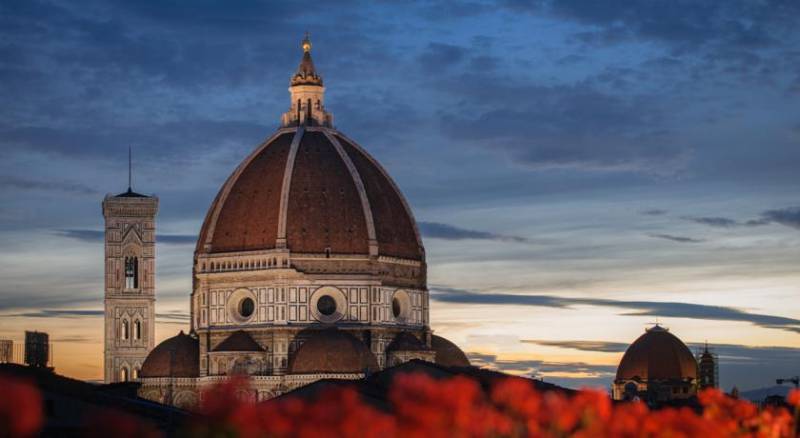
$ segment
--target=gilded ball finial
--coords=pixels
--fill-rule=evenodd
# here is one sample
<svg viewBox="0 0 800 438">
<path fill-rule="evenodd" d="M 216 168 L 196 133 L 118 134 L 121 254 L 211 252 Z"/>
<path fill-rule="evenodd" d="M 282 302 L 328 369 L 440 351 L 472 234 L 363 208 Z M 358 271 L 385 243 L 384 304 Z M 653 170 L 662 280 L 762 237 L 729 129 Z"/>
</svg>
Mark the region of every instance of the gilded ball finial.
<svg viewBox="0 0 800 438">
<path fill-rule="evenodd" d="M 307 31 L 304 38 L 302 42 L 302 47 L 304 52 L 310 52 L 312 46 L 310 40 L 309 34 Z"/>
</svg>

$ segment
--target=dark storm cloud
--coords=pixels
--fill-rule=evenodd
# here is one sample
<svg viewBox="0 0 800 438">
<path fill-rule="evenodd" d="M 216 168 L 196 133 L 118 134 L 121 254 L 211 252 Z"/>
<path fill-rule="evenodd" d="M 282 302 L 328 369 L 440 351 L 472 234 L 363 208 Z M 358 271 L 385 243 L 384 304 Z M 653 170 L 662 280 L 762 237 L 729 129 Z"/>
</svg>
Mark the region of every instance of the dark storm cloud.
<svg viewBox="0 0 800 438">
<path fill-rule="evenodd" d="M 24 178 L 20 178 L 11 176 L 0 176 L 0 191 L 23 190 L 53 191 L 78 194 L 83 195 L 93 195 L 98 193 L 98 191 L 85 185 L 81 184 L 64 181 L 56 181 L 36 180 Z"/>
<path fill-rule="evenodd" d="M 451 288 L 431 287 L 431 296 L 434 301 L 469 304 L 517 305 L 560 308 L 566 309 L 582 305 L 615 308 L 629 310 L 619 314 L 626 316 L 646 316 L 683 318 L 709 320 L 746 322 L 764 328 L 783 330 L 800 334 L 800 320 L 787 317 L 754 313 L 731 307 L 674 302 L 630 301 L 595 298 L 579 298 L 532 294 L 476 293 L 466 290 Z"/>
<path fill-rule="evenodd" d="M 104 238 L 104 232 L 97 230 L 74 229 L 57 230 L 54 234 L 61 236 L 90 243 L 102 242 Z M 156 243 L 181 245 L 188 244 L 194 244 L 197 240 L 197 236 L 193 235 L 182 235 L 158 234 L 156 237 Z"/>
<path fill-rule="evenodd" d="M 473 230 L 461 228 L 446 224 L 433 222 L 419 222 L 418 224 L 421 234 L 425 237 L 435 238 L 449 240 L 463 240 L 467 239 L 488 240 L 502 241 L 522 243 L 530 243 L 529 239 L 523 237 L 504 235 L 483 231 Z"/>
<path fill-rule="evenodd" d="M 667 240 L 680 243 L 701 243 L 706 241 L 703 239 L 694 238 L 683 236 L 679 236 L 667 234 L 649 233 L 648 236 L 655 238 Z"/>
</svg>

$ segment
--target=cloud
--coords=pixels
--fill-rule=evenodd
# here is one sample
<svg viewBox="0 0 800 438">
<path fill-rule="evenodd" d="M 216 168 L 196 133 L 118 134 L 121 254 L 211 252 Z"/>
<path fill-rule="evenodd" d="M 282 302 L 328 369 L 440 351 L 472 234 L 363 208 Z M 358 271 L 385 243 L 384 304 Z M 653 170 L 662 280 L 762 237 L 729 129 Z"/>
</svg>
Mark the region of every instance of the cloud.
<svg viewBox="0 0 800 438">
<path fill-rule="evenodd" d="M 733 219 L 722 217 L 684 217 L 683 219 L 700 224 L 716 227 L 728 228 L 739 225 L 739 223 Z"/>
<path fill-rule="evenodd" d="M 3 316 L 14 317 L 39 318 L 71 318 L 94 317 L 104 316 L 104 310 L 72 309 L 42 309 L 40 310 L 34 310 L 10 314 L 6 314 Z"/>
<path fill-rule="evenodd" d="M 562 341 L 536 340 L 528 340 L 526 339 L 519 342 L 546 346 L 573 349 L 582 351 L 611 353 L 624 352 L 630 344 L 617 342 L 599 341 L 572 341 L 568 340 Z"/>
<path fill-rule="evenodd" d="M 653 216 L 659 216 L 667 214 L 668 212 L 667 210 L 659 209 L 647 209 L 649 210 L 644 210 L 640 212 L 642 215 Z"/>
<path fill-rule="evenodd" d="M 530 2 L 509 0 L 503 3 L 512 10 L 533 13 L 544 13 L 571 20 L 597 29 L 584 32 L 581 36 L 586 40 L 617 42 L 633 38 L 663 42 L 689 50 L 696 50 L 711 45 L 721 49 L 765 47 L 779 45 L 781 36 L 791 30 L 792 18 L 800 14 L 800 6 L 792 0 L 772 0 L 754 3 L 746 0 L 734 0 L 719 2 L 711 0 L 695 1 L 687 0 L 674 3 L 655 3 L 644 0 L 635 0 L 615 3 L 613 7 L 589 0 L 543 0 Z"/>
<path fill-rule="evenodd" d="M 549 361 L 533 359 L 500 359 L 497 355 L 474 352 L 467 352 L 468 358 L 473 366 L 492 369 L 510 373 L 525 375 L 570 388 L 576 388 L 585 386 L 598 387 L 606 387 L 616 372 L 616 365 L 596 364 L 581 362 L 569 362 Z"/>
<path fill-rule="evenodd" d="M 98 230 L 76 229 L 64 229 L 55 231 L 55 234 L 61 236 L 85 242 L 92 243 L 102 242 L 104 238 L 104 232 Z M 196 244 L 197 236 L 191 235 L 158 234 L 155 241 L 158 243 L 174 245 Z"/>
<path fill-rule="evenodd" d="M 761 213 L 760 218 L 743 221 L 738 221 L 734 219 L 723 217 L 702 217 L 684 216 L 682 219 L 696 223 L 713 227 L 728 228 L 746 226 L 750 227 L 766 225 L 771 223 L 775 223 L 797 229 L 800 229 L 800 207 L 785 207 L 787 208 L 767 210 Z"/>
<path fill-rule="evenodd" d="M 465 73 L 456 77 L 437 78 L 433 86 L 442 91 L 447 91 L 465 102 L 458 111 L 444 110 L 441 118 L 443 130 L 452 140 L 508 153 L 514 164 L 534 170 L 547 170 L 566 169 L 593 172 L 633 173 L 655 176 L 672 176 L 684 169 L 692 152 L 690 147 L 675 140 L 665 124 L 666 115 L 656 102 L 641 97 L 609 93 L 585 82 L 568 85 L 547 85 L 527 82 L 517 77 L 508 77 L 501 69 L 499 74 Z M 509 107 L 509 101 L 515 102 L 515 106 Z"/>
<path fill-rule="evenodd" d="M 498 234 L 489 232 L 466 229 L 446 224 L 433 222 L 418 222 L 419 229 L 423 236 L 433 238 L 449 240 L 463 240 L 468 239 L 501 241 L 523 243 L 528 243 L 531 241 L 524 237 Z"/>
<path fill-rule="evenodd" d="M 434 43 L 430 43 L 426 49 L 418 56 L 418 60 L 424 71 L 431 73 L 440 73 L 444 70 L 452 68 L 461 62 L 465 58 L 467 51 L 465 48 L 448 44 Z"/>
<path fill-rule="evenodd" d="M 734 384 L 740 388 L 754 388 L 772 385 L 775 377 L 793 375 L 796 371 L 796 364 L 800 362 L 800 348 L 781 346 L 758 346 L 710 342 L 707 347 L 717 355 L 722 388 L 730 389 Z M 610 341 L 563 340 L 559 341 L 539 340 L 525 340 L 521 342 L 591 352 L 623 353 L 630 344 Z M 497 368 L 518 369 L 526 367 L 534 368 L 538 371 L 544 371 L 552 368 L 538 366 L 539 361 L 524 360 L 516 361 L 498 361 L 495 355 L 473 353 L 468 355 L 475 365 Z M 611 382 L 616 365 L 601 365 L 587 364 L 585 371 L 602 373 L 604 369 L 608 372 L 603 376 L 586 383 L 581 379 L 561 378 L 549 380 L 561 382 L 568 386 L 585 383 L 595 386 L 608 386 Z M 695 353 L 702 351 L 707 344 L 699 342 L 686 342 L 687 346 Z M 563 367 L 562 371 L 581 371 L 580 362 Z M 765 367 L 769 367 L 772 374 L 764 374 Z"/>
<path fill-rule="evenodd" d="M 0 176 L 0 191 L 23 190 L 51 191 L 84 195 L 93 195 L 98 193 L 98 191 L 82 184 L 75 183 L 64 181 L 57 181 L 37 180 L 22 178 L 11 176 Z"/>
<path fill-rule="evenodd" d="M 706 241 L 703 239 L 694 238 L 683 236 L 679 236 L 667 234 L 650 233 L 646 235 L 651 237 L 656 238 L 682 243 L 701 243 Z"/>
<path fill-rule="evenodd" d="M 769 210 L 762 213 L 761 218 L 762 220 L 776 223 L 800 230 L 800 207 L 788 207 L 788 208 Z"/>
<path fill-rule="evenodd" d="M 433 286 L 431 290 L 431 297 L 434 301 L 469 304 L 517 305 L 560 308 L 570 308 L 581 305 L 626 309 L 621 315 L 630 316 L 642 316 L 669 317 L 708 320 L 746 322 L 764 328 L 783 330 L 800 334 L 800 319 L 772 315 L 753 313 L 732 307 L 674 302 L 640 301 L 630 301 L 595 298 L 584 298 L 564 297 L 551 295 L 491 293 L 477 293 L 461 289 Z"/>
</svg>

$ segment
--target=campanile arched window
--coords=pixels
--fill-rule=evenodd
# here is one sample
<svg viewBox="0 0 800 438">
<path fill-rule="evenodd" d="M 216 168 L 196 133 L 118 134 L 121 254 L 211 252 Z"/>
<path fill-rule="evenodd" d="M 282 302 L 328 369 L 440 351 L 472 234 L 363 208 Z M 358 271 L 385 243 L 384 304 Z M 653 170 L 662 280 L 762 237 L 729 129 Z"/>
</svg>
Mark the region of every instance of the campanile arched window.
<svg viewBox="0 0 800 438">
<path fill-rule="evenodd" d="M 127 320 L 123 320 L 122 322 L 121 329 L 121 339 L 126 340 L 129 338 L 129 324 Z"/>
<path fill-rule="evenodd" d="M 138 289 L 138 257 L 125 257 L 125 289 Z"/>
<path fill-rule="evenodd" d="M 138 320 L 134 322 L 133 331 L 133 336 L 135 340 L 140 340 L 141 338 L 141 322 Z"/>
</svg>

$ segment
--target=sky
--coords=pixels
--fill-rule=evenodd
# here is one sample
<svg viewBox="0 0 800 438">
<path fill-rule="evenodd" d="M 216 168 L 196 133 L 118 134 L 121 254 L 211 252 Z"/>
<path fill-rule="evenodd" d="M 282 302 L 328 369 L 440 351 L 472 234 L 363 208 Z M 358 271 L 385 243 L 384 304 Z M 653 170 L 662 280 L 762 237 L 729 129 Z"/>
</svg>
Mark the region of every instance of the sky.
<svg viewBox="0 0 800 438">
<path fill-rule="evenodd" d="M 134 148 L 134 189 L 159 196 L 157 264 L 157 342 L 187 328 L 193 245 L 205 212 L 225 178 L 246 155 L 272 133 L 289 104 L 287 84 L 300 59 L 299 41 L 310 31 L 314 60 L 326 83 L 326 104 L 340 130 L 359 142 L 384 165 L 407 197 L 422 231 L 428 261 L 432 329 L 463 347 L 474 363 L 565 385 L 608 387 L 625 347 L 658 321 L 696 351 L 706 341 L 719 356 L 722 388 L 758 389 L 800 371 L 800 85 L 800 3 L 794 0 L 608 0 L 568 0 L 440 2 L 416 1 L 234 2 L 5 0 L 0 7 L 0 337 L 21 341 L 25 328 L 50 332 L 57 371 L 83 379 L 102 379 L 102 197 L 127 189 L 127 147 Z"/>
</svg>

